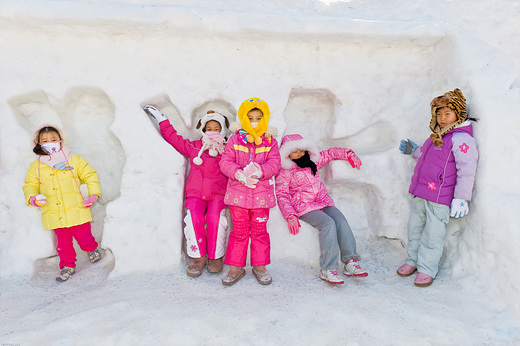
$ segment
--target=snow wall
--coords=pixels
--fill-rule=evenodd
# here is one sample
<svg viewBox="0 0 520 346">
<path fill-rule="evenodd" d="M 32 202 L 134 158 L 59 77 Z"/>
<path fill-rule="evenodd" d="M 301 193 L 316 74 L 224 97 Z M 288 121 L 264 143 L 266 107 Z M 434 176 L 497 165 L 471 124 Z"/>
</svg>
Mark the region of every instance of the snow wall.
<svg viewBox="0 0 520 346">
<path fill-rule="evenodd" d="M 190 128 L 206 109 L 217 109 L 235 119 L 235 111 L 243 100 L 254 95 L 266 99 L 272 111 L 271 124 L 279 129 L 279 141 L 283 134 L 298 132 L 317 141 L 321 147 L 342 146 L 353 148 L 363 161 L 362 171 L 353 170 L 346 162 L 334 162 L 322 172 L 330 192 L 349 220 L 361 249 L 365 239 L 394 238 L 404 259 L 410 196 L 407 192 L 415 161 L 400 154 L 397 148 L 401 137 L 421 142 L 429 135 L 430 99 L 458 86 L 467 98 L 470 115 L 480 119 L 475 129 L 480 155 L 473 200 L 468 217 L 450 222 L 440 274 L 464 283 L 468 276 L 476 278 L 486 290 L 520 315 L 519 288 L 520 241 L 519 222 L 519 185 L 512 175 L 520 170 L 515 146 L 519 144 L 519 89 L 513 86 L 519 73 L 516 65 L 501 51 L 486 44 L 459 27 L 437 22 L 393 22 L 338 18 L 274 16 L 268 14 L 197 11 L 174 8 L 70 4 L 56 16 L 46 10 L 29 15 L 5 8 L 0 15 L 0 119 L 0 276 L 3 280 L 13 275 L 33 275 L 46 260 L 56 264 L 53 233 L 41 229 L 39 210 L 25 206 L 21 187 L 28 166 L 33 159 L 31 135 L 43 123 L 57 124 L 65 130 L 72 151 L 85 157 L 99 173 L 104 195 L 93 208 L 95 236 L 107 250 L 107 261 L 112 261 L 110 277 L 140 272 L 183 270 L 183 187 L 187 161 L 163 140 L 152 122 L 139 107 L 140 101 L 166 93 L 172 104 L 165 112 L 184 135 L 193 138 Z M 268 226 L 272 242 L 272 261 L 299 261 L 317 267 L 319 250 L 315 230 L 304 225 L 298 237 L 289 234 L 278 210 L 274 208 Z M 512 115 L 504 127 L 503 115 Z"/>
</svg>

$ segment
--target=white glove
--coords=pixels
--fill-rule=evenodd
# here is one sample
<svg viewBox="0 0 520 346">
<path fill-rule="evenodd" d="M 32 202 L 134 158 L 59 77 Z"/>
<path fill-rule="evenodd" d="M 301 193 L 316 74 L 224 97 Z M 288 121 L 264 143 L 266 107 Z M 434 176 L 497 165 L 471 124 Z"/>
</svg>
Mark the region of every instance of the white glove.
<svg viewBox="0 0 520 346">
<path fill-rule="evenodd" d="M 462 199 L 455 198 L 452 200 L 451 207 L 451 212 L 450 216 L 456 218 L 462 217 L 468 214 L 469 212 L 468 202 Z"/>
<path fill-rule="evenodd" d="M 246 176 L 253 178 L 258 179 L 262 177 L 262 172 L 261 168 L 259 164 L 255 162 L 251 162 L 245 167 L 244 167 L 243 171 Z"/>
<path fill-rule="evenodd" d="M 159 123 L 160 123 L 163 121 L 167 120 L 167 119 L 158 109 L 153 106 L 149 105 L 147 105 L 143 107 L 143 109 L 148 115 L 154 119 Z"/>
<path fill-rule="evenodd" d="M 256 182 L 257 184 L 259 180 L 255 178 L 250 177 L 245 175 L 243 171 L 240 168 L 235 174 L 235 179 L 236 179 L 242 183 L 244 185 L 249 188 L 256 188 Z"/>
</svg>

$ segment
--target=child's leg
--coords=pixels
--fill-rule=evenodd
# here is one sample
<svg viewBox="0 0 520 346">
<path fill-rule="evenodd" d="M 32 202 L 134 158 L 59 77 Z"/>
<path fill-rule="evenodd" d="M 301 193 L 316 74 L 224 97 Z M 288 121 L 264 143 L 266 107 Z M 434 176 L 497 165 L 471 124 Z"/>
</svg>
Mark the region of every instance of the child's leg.
<svg viewBox="0 0 520 346">
<path fill-rule="evenodd" d="M 270 237 L 266 225 L 269 218 L 269 209 L 252 209 L 250 212 L 251 238 L 251 266 L 264 266 L 270 263 Z"/>
<path fill-rule="evenodd" d="M 190 258 L 200 258 L 205 256 L 207 251 L 206 246 L 205 216 L 208 204 L 208 202 L 199 198 L 193 197 L 188 197 L 185 204 L 188 210 L 187 214 L 184 220 L 185 224 L 184 232 L 187 243 L 187 253 Z"/>
<path fill-rule="evenodd" d="M 207 250 L 209 259 L 219 259 L 225 254 L 225 242 L 227 234 L 227 219 L 225 213 L 226 206 L 223 200 L 224 199 L 216 198 L 208 202 L 208 207 L 206 215 L 207 226 L 206 230 L 207 236 Z"/>
<path fill-rule="evenodd" d="M 341 261 L 344 263 L 348 263 L 352 259 L 360 260 L 360 258 L 356 251 L 356 241 L 351 229 L 349 225 L 347 220 L 343 214 L 338 208 L 333 206 L 329 207 L 326 207 L 322 210 L 333 219 L 336 225 L 339 249 L 340 249 Z"/>
<path fill-rule="evenodd" d="M 94 251 L 98 246 L 98 244 L 93 236 L 91 232 L 91 226 L 90 222 L 88 222 L 83 224 L 71 227 L 70 228 L 72 234 L 77 241 L 81 249 L 88 252 Z"/>
<path fill-rule="evenodd" d="M 450 209 L 448 206 L 426 201 L 425 207 L 426 213 L 426 224 L 419 242 L 417 268 L 420 273 L 424 273 L 434 278 L 438 271 L 438 267 L 443 251 L 444 240 L 446 233 L 446 225 L 448 224 L 450 215 Z"/>
<path fill-rule="evenodd" d="M 229 237 L 225 259 L 226 264 L 237 267 L 245 267 L 247 255 L 247 250 L 249 243 L 249 211 L 251 210 L 235 206 L 230 206 L 230 214 L 232 219 L 233 225 L 232 231 L 230 232 Z"/>
<path fill-rule="evenodd" d="M 410 216 L 408 224 L 408 237 L 407 252 L 408 256 L 405 262 L 409 265 L 415 268 L 417 267 L 418 254 L 419 242 L 421 238 L 426 222 L 426 215 L 425 204 L 426 200 L 418 197 L 412 198 Z"/>
<path fill-rule="evenodd" d="M 319 230 L 320 256 L 320 266 L 322 270 L 337 270 L 338 266 L 339 252 L 338 238 L 336 228 L 336 222 L 322 210 L 315 210 L 301 216 L 300 219 Z"/>
<path fill-rule="evenodd" d="M 73 244 L 73 237 L 72 233 L 69 228 L 59 228 L 54 230 L 56 234 L 57 238 L 57 250 L 60 260 L 60 269 L 66 266 L 67 267 L 76 268 L 76 253 Z"/>
</svg>

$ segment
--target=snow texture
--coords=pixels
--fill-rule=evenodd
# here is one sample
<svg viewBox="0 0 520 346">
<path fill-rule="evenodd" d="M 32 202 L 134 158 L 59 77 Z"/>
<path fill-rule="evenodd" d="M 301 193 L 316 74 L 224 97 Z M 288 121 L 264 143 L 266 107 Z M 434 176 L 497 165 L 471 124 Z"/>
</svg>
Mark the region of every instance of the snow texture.
<svg viewBox="0 0 520 346">
<path fill-rule="evenodd" d="M 0 343 L 27 345 L 171 345 L 278 344 L 413 345 L 491 345 L 520 343 L 520 279 L 519 184 L 520 104 L 520 2 L 503 0 L 490 1 L 272 0 L 260 1 L 154 0 L 3 0 L 0 5 L 0 284 Z M 220 274 L 190 278 L 185 275 L 186 251 L 183 236 L 183 192 L 188 163 L 159 135 L 157 126 L 140 108 L 141 102 L 158 97 L 167 105 L 163 111 L 182 135 L 196 140 L 195 123 L 210 108 L 234 119 L 240 102 L 254 95 L 267 101 L 271 110 L 271 123 L 280 134 L 299 133 L 314 140 L 323 148 L 337 146 L 352 148 L 364 163 L 360 171 L 353 170 L 347 162 L 332 162 L 322 171 L 326 186 L 352 227 L 368 278 L 347 278 L 344 286 L 334 288 L 318 279 L 319 249 L 316 230 L 304 223 L 299 235 L 290 235 L 277 207 L 271 210 L 268 228 L 270 233 L 273 285 L 260 287 L 250 273 L 233 287 L 222 287 Z M 407 192 L 415 161 L 398 151 L 399 140 L 409 138 L 421 144 L 429 134 L 430 99 L 458 86 L 467 98 L 470 116 L 480 119 L 474 128 L 480 156 L 469 216 L 450 220 L 440 271 L 432 287 L 414 288 L 412 278 L 399 278 L 394 272 L 405 260 L 410 197 Z M 86 158 L 99 174 L 103 195 L 93 206 L 93 232 L 105 250 L 105 257 L 98 264 L 89 264 L 85 252 L 78 251 L 78 272 L 65 284 L 54 283 L 58 268 L 53 232 L 42 230 L 39 209 L 26 206 L 21 189 L 28 165 L 34 160 L 32 135 L 39 126 L 50 123 L 64 128 L 71 151 Z"/>
</svg>

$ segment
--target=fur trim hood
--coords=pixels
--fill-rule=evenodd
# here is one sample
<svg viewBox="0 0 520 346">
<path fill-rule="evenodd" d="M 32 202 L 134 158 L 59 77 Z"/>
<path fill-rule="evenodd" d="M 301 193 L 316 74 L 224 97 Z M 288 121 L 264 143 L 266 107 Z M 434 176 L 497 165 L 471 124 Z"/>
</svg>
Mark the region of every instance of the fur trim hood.
<svg viewBox="0 0 520 346">
<path fill-rule="evenodd" d="M 466 108 L 466 99 L 463 95 L 460 89 L 457 88 L 452 91 L 448 91 L 442 95 L 437 97 L 432 100 L 430 105 L 432 118 L 430 124 L 430 128 L 433 133 L 430 137 L 436 147 L 442 146 L 443 143 L 442 138 L 445 134 L 468 119 L 468 114 Z M 437 122 L 437 110 L 444 107 L 448 107 L 454 111 L 457 117 L 457 120 L 441 129 Z"/>
<path fill-rule="evenodd" d="M 316 144 L 312 141 L 304 138 L 298 134 L 290 134 L 283 137 L 279 150 L 281 159 L 281 167 L 284 169 L 290 169 L 297 164 L 288 157 L 294 151 L 298 149 L 304 150 L 309 152 L 310 158 L 313 162 L 317 164 L 321 157 L 320 151 Z"/>
</svg>

